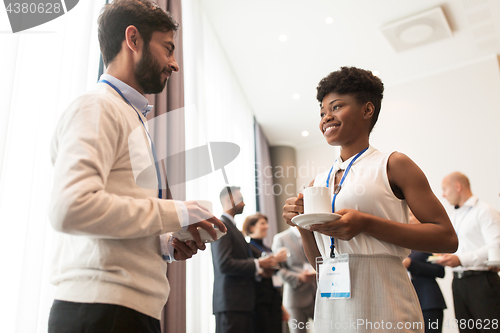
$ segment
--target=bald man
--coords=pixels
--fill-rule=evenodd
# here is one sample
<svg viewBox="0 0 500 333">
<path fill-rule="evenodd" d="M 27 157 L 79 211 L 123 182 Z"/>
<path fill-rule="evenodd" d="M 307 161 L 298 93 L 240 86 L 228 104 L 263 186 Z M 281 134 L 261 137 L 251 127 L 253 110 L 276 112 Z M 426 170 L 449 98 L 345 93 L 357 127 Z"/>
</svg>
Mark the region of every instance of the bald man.
<svg viewBox="0 0 500 333">
<path fill-rule="evenodd" d="M 500 214 L 494 209 L 473 195 L 468 178 L 460 172 L 454 172 L 444 178 L 442 184 L 443 195 L 455 209 L 451 217 L 452 222 L 457 233 L 459 241 L 459 246 L 456 254 L 444 254 L 442 259 L 436 263 L 452 267 L 454 272 L 452 286 L 454 301 L 455 314 L 461 332 L 491 332 L 493 321 L 496 320 L 496 329 L 499 329 L 500 309 L 500 278 L 497 273 L 489 270 L 485 263 L 488 258 L 488 250 L 493 247 L 500 247 Z M 460 322 L 468 324 L 460 326 Z M 488 327 L 484 324 L 489 322 Z"/>
</svg>

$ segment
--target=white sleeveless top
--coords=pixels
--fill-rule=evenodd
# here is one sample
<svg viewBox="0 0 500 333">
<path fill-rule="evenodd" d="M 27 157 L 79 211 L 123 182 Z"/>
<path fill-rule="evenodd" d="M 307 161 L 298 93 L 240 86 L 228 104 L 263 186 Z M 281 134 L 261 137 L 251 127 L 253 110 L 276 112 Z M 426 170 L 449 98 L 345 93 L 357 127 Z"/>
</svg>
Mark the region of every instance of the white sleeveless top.
<svg viewBox="0 0 500 333">
<path fill-rule="evenodd" d="M 398 222 L 408 224 L 408 207 L 406 201 L 398 199 L 393 193 L 387 176 L 387 165 L 389 157 L 392 153 L 382 153 L 370 146 L 353 164 L 343 183 L 341 191 L 338 193 L 335 204 L 335 211 L 342 209 L 354 209 L 361 212 Z M 404 248 L 361 233 L 348 241 L 335 239 L 335 249 L 338 254 L 346 253 L 351 254 L 387 254 L 397 256 L 403 259 L 409 255 L 410 251 Z M 329 258 L 331 241 L 329 236 L 314 232 L 318 248 L 323 258 Z M 355 156 L 344 162 L 339 156 L 336 161 L 329 182 L 330 192 L 333 200 L 334 179 L 336 171 L 340 168 L 344 171 Z M 329 171 L 320 174 L 315 178 L 314 186 L 326 186 Z"/>
</svg>

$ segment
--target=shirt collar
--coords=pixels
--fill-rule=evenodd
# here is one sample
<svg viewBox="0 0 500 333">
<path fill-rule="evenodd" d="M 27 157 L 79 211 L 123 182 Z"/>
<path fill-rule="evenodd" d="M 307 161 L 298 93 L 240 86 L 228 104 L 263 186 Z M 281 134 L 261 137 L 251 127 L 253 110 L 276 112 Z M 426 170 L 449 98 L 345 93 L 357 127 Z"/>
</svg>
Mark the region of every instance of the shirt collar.
<svg viewBox="0 0 500 333">
<path fill-rule="evenodd" d="M 225 211 L 222 215 L 229 219 L 235 226 L 236 224 L 236 223 L 233 217 L 227 213 Z"/>
<path fill-rule="evenodd" d="M 478 200 L 478 198 L 474 196 L 471 196 L 463 205 L 462 207 L 472 207 L 476 205 Z"/>
<path fill-rule="evenodd" d="M 132 105 L 135 108 L 142 113 L 144 117 L 153 109 L 153 105 L 149 105 L 147 99 L 143 95 L 133 88 L 122 81 L 108 74 L 102 74 L 100 78 L 102 80 L 106 80 L 113 84 L 117 88 L 120 90 L 123 95 Z"/>
<path fill-rule="evenodd" d="M 351 157 L 347 160 L 346 161 L 342 161 L 342 159 L 339 155 L 334 164 L 334 171 L 343 170 L 345 170 L 348 166 L 350 162 L 354 159 L 357 154 Z M 376 150 L 372 146 L 368 146 L 370 147 L 356 160 L 354 164 L 360 161 L 360 160 L 374 152 Z"/>
</svg>

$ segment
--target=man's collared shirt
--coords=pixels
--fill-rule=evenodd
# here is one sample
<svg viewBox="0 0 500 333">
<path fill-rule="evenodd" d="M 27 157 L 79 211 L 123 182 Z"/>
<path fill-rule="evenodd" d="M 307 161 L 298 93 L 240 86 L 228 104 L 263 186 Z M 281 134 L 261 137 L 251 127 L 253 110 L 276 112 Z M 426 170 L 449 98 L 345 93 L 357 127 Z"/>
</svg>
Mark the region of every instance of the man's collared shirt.
<svg viewBox="0 0 500 333">
<path fill-rule="evenodd" d="M 500 247 L 500 214 L 494 209 L 474 196 L 472 196 L 465 202 L 463 206 L 455 210 L 451 219 L 459 240 L 459 246 L 456 253 L 462 265 L 452 269 L 455 271 L 472 270 L 488 270 L 485 262 L 488 258 L 488 249 L 494 246 Z"/>
<path fill-rule="evenodd" d="M 133 106 L 138 111 L 142 113 L 144 117 L 153 109 L 153 105 L 149 105 L 147 99 L 143 95 L 133 88 L 127 84 L 120 80 L 108 74 L 102 74 L 99 80 L 105 80 L 111 83 L 120 90 L 123 95 Z"/>
</svg>

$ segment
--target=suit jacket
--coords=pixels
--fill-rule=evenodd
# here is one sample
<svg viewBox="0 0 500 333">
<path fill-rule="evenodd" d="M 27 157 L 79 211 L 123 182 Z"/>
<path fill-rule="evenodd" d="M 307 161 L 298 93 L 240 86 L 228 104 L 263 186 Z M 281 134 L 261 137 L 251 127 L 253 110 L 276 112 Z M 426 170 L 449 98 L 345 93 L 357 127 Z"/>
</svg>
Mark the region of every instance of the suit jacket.
<svg viewBox="0 0 500 333">
<path fill-rule="evenodd" d="M 443 278 L 445 274 L 444 266 L 427 262 L 427 258 L 432 254 L 415 251 L 412 251 L 409 257 L 411 258 L 411 263 L 408 269 L 412 277 L 412 282 L 416 291 L 422 310 L 439 309 L 446 309 L 446 304 L 436 279 L 438 277 Z"/>
<path fill-rule="evenodd" d="M 254 282 L 255 286 L 256 301 L 256 307 L 262 304 L 277 304 L 278 309 L 279 313 L 279 321 L 281 324 L 281 310 L 282 298 L 281 293 L 278 289 L 274 287 L 272 278 L 266 278 L 262 277 L 257 281 Z M 252 239 L 249 245 L 252 254 L 254 258 L 260 258 L 264 251 L 269 253 L 273 251 L 262 243 L 262 240 L 256 240 Z M 257 241 L 257 246 L 252 243 Z"/>
<path fill-rule="evenodd" d="M 213 313 L 229 311 L 238 311 L 249 312 L 253 311 L 255 304 L 255 292 L 254 285 L 256 270 L 256 266 L 253 258 L 251 258 L 248 244 L 242 234 L 232 222 L 223 215 L 220 219 L 227 227 L 227 234 L 211 244 L 214 272 L 213 309 Z"/>
<path fill-rule="evenodd" d="M 284 247 L 289 250 L 290 255 L 280 270 L 278 274 L 280 274 L 284 282 L 283 299 L 283 305 L 287 308 L 305 308 L 309 306 L 314 306 L 316 290 L 316 280 L 304 283 L 299 280 L 299 276 L 303 269 L 304 263 L 308 263 L 302 244 L 298 236 L 294 234 L 292 228 L 288 228 L 287 230 L 276 235 L 275 235 L 272 247 L 274 252 L 277 252 L 279 248 Z"/>
</svg>

